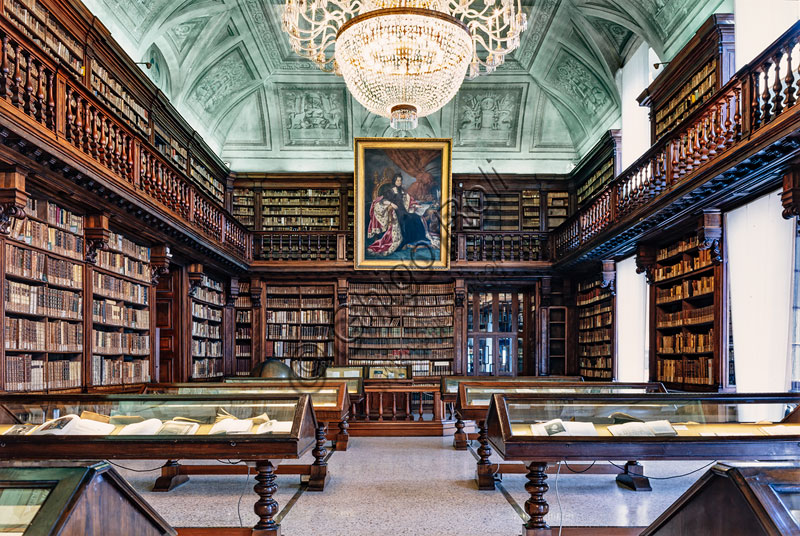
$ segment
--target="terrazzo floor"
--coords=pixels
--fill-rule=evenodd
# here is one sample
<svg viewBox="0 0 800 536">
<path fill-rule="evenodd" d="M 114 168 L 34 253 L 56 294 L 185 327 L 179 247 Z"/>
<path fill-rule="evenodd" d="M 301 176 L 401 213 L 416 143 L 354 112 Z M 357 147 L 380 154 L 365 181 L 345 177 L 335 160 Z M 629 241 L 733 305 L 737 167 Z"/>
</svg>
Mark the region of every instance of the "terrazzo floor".
<svg viewBox="0 0 800 536">
<path fill-rule="evenodd" d="M 511 536 L 519 533 L 523 521 L 518 511 L 528 496 L 524 489 L 524 475 L 505 475 L 501 485 L 506 491 L 478 491 L 474 483 L 475 459 L 470 452 L 454 451 L 451 437 L 393 438 L 352 437 L 347 452 L 334 452 L 328 461 L 331 478 L 325 491 L 320 493 L 307 492 L 295 475 L 278 476 L 276 498 L 281 509 L 278 518 L 286 535 L 326 534 L 355 536 L 380 534 L 403 535 Z M 560 525 L 562 510 L 564 526 L 647 526 L 702 474 L 705 469 L 688 476 L 665 480 L 651 480 L 653 492 L 633 492 L 618 488 L 612 475 L 575 475 L 562 467 L 562 472 L 549 478 L 550 525 Z M 143 472 L 160 466 L 158 461 L 130 461 L 118 463 L 137 472 L 117 467 L 119 471 L 170 524 L 177 527 L 251 526 L 257 521 L 252 509 L 255 500 L 253 476 L 192 476 L 188 483 L 168 493 L 154 493 L 149 491 L 158 472 Z M 701 463 L 646 462 L 645 473 L 649 476 L 663 477 L 684 474 L 707 464 Z M 314 460 L 308 455 L 302 460 L 309 463 Z"/>
</svg>

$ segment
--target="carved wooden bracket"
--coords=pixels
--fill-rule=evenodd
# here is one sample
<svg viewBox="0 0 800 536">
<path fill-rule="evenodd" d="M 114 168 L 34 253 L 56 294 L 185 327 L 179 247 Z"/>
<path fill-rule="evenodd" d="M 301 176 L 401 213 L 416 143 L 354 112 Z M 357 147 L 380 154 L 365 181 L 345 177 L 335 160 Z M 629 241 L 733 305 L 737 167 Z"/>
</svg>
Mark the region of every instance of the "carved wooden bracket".
<svg viewBox="0 0 800 536">
<path fill-rule="evenodd" d="M 711 259 L 714 264 L 718 264 L 722 262 L 721 246 L 722 234 L 722 214 L 720 210 L 716 209 L 704 209 L 703 214 L 699 222 L 697 234 L 699 241 L 699 250 L 711 250 Z"/>
<path fill-rule="evenodd" d="M 158 284 L 159 279 L 169 274 L 170 259 L 173 258 L 168 245 L 160 245 L 152 248 L 150 258 L 151 282 L 154 286 Z"/>
<path fill-rule="evenodd" d="M 240 295 L 240 286 L 238 277 L 231 277 L 230 282 L 230 286 L 226 302 L 226 307 L 234 307 L 237 300 Z"/>
<path fill-rule="evenodd" d="M 84 219 L 84 232 L 86 243 L 86 248 L 85 261 L 91 264 L 96 264 L 99 251 L 104 251 L 108 250 L 110 237 L 109 222 L 109 215 L 105 213 L 87 214 Z"/>
<path fill-rule="evenodd" d="M 251 278 L 250 283 L 250 296 L 252 304 L 255 308 L 260 308 L 262 304 L 261 297 L 262 299 L 262 282 L 260 278 Z"/>
<path fill-rule="evenodd" d="M 655 246 L 648 244 L 637 244 L 636 261 L 636 273 L 640 274 L 645 273 L 646 277 L 648 283 L 653 283 L 654 279 L 653 274 L 657 257 L 657 250 Z"/>
<path fill-rule="evenodd" d="M 346 307 L 348 303 L 348 293 L 349 287 L 347 279 L 341 278 L 337 280 L 337 297 L 338 307 Z"/>
<path fill-rule="evenodd" d="M 461 279 L 457 279 L 455 282 L 455 307 L 463 307 L 466 300 L 466 294 L 467 296 L 465 280 Z"/>
<path fill-rule="evenodd" d="M 25 208 L 29 197 L 25 187 L 26 175 L 21 168 L 15 166 L 11 166 L 0 171 L 0 234 L 5 235 L 10 235 L 14 219 L 22 219 L 26 218 Z"/>
<path fill-rule="evenodd" d="M 793 167 L 784 175 L 783 184 L 783 188 L 781 198 L 783 208 L 782 217 L 788 219 L 794 216 L 800 216 L 800 167 Z"/>
<path fill-rule="evenodd" d="M 198 263 L 188 265 L 187 271 L 189 282 L 189 290 L 188 294 L 191 298 L 195 296 L 202 283 L 203 275 L 204 275 L 203 264 Z"/>
<path fill-rule="evenodd" d="M 616 275 L 616 266 L 614 260 L 602 260 L 602 278 L 600 286 L 609 290 L 612 296 L 615 295 Z"/>
</svg>

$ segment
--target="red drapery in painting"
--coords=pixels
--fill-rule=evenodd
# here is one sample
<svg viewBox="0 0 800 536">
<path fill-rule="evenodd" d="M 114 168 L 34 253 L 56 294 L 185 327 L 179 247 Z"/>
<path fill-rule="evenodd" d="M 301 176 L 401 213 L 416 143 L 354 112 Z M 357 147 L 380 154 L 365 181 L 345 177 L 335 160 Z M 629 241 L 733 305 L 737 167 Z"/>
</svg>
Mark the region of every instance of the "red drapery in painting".
<svg viewBox="0 0 800 536">
<path fill-rule="evenodd" d="M 434 185 L 434 178 L 430 173 L 425 170 L 426 166 L 442 153 L 438 150 L 400 149 L 385 149 L 386 155 L 403 171 L 409 175 L 416 178 L 416 182 L 410 185 L 406 191 L 412 197 L 421 201 L 432 201 L 431 190 Z"/>
</svg>

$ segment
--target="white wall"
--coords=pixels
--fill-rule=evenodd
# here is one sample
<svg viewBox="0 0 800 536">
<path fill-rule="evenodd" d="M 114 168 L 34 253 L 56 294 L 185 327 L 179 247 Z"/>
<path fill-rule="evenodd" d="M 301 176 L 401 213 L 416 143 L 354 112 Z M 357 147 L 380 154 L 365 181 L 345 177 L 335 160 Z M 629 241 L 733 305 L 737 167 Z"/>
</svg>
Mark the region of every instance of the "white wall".
<svg viewBox="0 0 800 536">
<path fill-rule="evenodd" d="M 616 328 L 617 354 L 617 380 L 625 382 L 634 382 L 647 381 L 649 364 L 649 294 L 645 275 L 636 273 L 635 257 L 631 257 L 617 263 L 616 288 L 617 311 Z"/>
<path fill-rule="evenodd" d="M 629 58 L 625 65 L 617 72 L 616 81 L 622 101 L 621 120 L 622 139 L 621 144 L 621 161 L 623 170 L 640 157 L 650 146 L 649 108 L 641 107 L 636 99 L 651 82 L 652 60 L 651 56 L 655 57 L 646 43 L 642 43 Z"/>
<path fill-rule="evenodd" d="M 782 209 L 779 192 L 773 192 L 725 214 L 725 247 L 727 251 L 737 392 L 745 393 L 783 391 L 788 389 L 790 381 L 789 352 L 791 323 L 794 246 L 796 223 L 794 218 L 787 220 L 782 218 Z"/>
<path fill-rule="evenodd" d="M 800 0 L 734 0 L 736 71 L 753 59 L 795 22 L 800 19 Z"/>
</svg>

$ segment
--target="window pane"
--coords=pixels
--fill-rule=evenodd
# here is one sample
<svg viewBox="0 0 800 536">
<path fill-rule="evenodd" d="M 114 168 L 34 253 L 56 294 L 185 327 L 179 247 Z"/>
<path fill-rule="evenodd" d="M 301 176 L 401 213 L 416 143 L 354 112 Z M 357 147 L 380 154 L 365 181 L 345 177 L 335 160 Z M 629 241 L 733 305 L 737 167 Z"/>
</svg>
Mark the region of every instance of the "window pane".
<svg viewBox="0 0 800 536">
<path fill-rule="evenodd" d="M 467 331 L 472 333 L 473 329 L 473 310 L 474 312 L 473 304 L 474 306 L 473 297 L 473 293 L 469 293 L 467 303 Z"/>
<path fill-rule="evenodd" d="M 481 338 L 479 340 L 479 362 L 478 375 L 493 375 L 493 339 Z"/>
<path fill-rule="evenodd" d="M 512 361 L 513 357 L 512 352 L 512 338 L 500 338 L 498 341 L 498 355 L 499 359 L 498 364 L 498 374 L 510 374 L 512 371 Z"/>
<path fill-rule="evenodd" d="M 470 375 L 474 374 L 475 370 L 474 340 L 471 336 L 467 340 L 467 374 Z"/>
<path fill-rule="evenodd" d="M 524 324 L 524 297 L 523 293 L 518 293 L 517 302 L 518 300 L 518 311 L 517 320 L 518 330 L 520 334 L 523 332 Z"/>
<path fill-rule="evenodd" d="M 513 311 L 512 294 L 508 293 L 500 293 L 498 296 L 499 301 L 498 322 L 498 332 L 507 333 L 512 331 L 513 321 Z"/>
<path fill-rule="evenodd" d="M 493 332 L 492 305 L 492 294 L 480 294 L 480 332 Z"/>
</svg>

